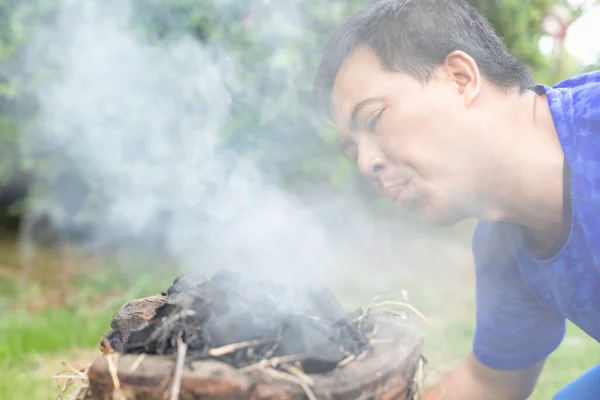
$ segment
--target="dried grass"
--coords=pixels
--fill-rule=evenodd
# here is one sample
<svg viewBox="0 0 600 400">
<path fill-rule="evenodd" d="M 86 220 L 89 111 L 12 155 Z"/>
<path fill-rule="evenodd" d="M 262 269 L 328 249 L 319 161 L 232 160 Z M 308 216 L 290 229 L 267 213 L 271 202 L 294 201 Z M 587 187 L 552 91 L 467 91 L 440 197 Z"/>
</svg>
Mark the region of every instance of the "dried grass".
<svg viewBox="0 0 600 400">
<path fill-rule="evenodd" d="M 269 368 L 275 368 L 284 363 L 288 363 L 292 362 L 301 361 L 307 357 L 303 354 L 294 354 L 292 355 L 272 358 L 263 360 L 253 364 L 247 366 L 239 369 L 242 372 L 247 372 L 255 370 L 263 370 Z"/>
<path fill-rule="evenodd" d="M 288 364 L 283 364 L 282 363 L 281 368 L 285 369 L 287 372 L 297 377 L 302 380 L 307 384 L 310 386 L 314 386 L 314 380 L 304 373 L 304 371 L 300 368 L 296 366 Z"/>
<path fill-rule="evenodd" d="M 401 292 L 402 296 L 402 301 L 394 300 L 394 297 L 386 296 L 378 296 L 373 299 L 365 310 L 363 314 L 356 319 L 360 326 L 365 317 L 374 310 L 385 310 L 396 314 L 400 317 L 408 319 L 411 313 L 415 315 L 436 333 L 438 351 L 441 347 L 443 337 L 441 333 L 429 319 L 422 313 L 409 303 L 408 292 L 404 288 Z M 422 354 L 416 366 L 415 377 L 414 375 L 411 390 L 411 400 L 418 400 L 422 399 L 423 393 L 420 391 L 424 388 L 428 370 L 427 361 Z M 370 342 L 378 341 L 386 339 L 371 339 Z"/>
<path fill-rule="evenodd" d="M 87 394 L 89 382 L 88 380 L 87 371 L 91 364 L 84 368 L 76 369 L 64 362 L 61 363 L 70 370 L 71 374 L 62 374 L 54 375 L 52 378 L 57 380 L 66 379 L 66 380 L 57 396 L 56 400 L 64 400 L 67 391 L 74 386 L 74 385 L 78 380 L 81 384 L 69 399 L 70 400 L 84 400 Z"/>
<path fill-rule="evenodd" d="M 122 393 L 121 388 L 120 381 L 119 381 L 117 369 L 119 354 L 115 352 L 106 355 L 109 371 L 113 384 L 114 389 L 113 396 L 114 400 L 126 400 L 126 396 Z"/>
<path fill-rule="evenodd" d="M 143 353 L 141 354 L 140 354 L 136 360 L 132 365 L 130 371 L 132 373 L 134 373 L 137 369 L 144 359 L 146 355 Z"/>
<path fill-rule="evenodd" d="M 102 337 L 102 344 L 100 348 L 103 354 L 107 354 L 114 353 L 115 351 L 109 341 L 105 334 Z"/>
<path fill-rule="evenodd" d="M 231 344 L 216 348 L 213 348 L 208 351 L 209 356 L 219 357 L 224 355 L 229 354 L 241 349 L 260 345 L 277 341 L 277 339 L 260 339 L 256 340 L 253 340 L 236 343 Z"/>
<path fill-rule="evenodd" d="M 185 358 L 187 351 L 187 345 L 179 336 L 178 340 L 177 353 L 176 366 L 175 370 L 174 377 L 171 387 L 171 393 L 170 400 L 176 400 L 179 398 L 179 394 L 181 386 L 181 382 L 183 374 L 183 370 L 185 362 Z"/>
</svg>

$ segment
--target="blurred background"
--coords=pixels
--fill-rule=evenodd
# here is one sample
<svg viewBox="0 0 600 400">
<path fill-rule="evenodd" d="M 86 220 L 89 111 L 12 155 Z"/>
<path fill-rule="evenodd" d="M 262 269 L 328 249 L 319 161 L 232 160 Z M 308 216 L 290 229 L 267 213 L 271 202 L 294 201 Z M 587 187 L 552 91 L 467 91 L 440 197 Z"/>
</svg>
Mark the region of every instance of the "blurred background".
<svg viewBox="0 0 600 400">
<path fill-rule="evenodd" d="M 315 119 L 309 106 L 312 79 L 325 39 L 346 17 L 366 4 L 367 0 L 132 0 L 125 2 L 114 0 L 0 0 L 0 329 L 0 399 L 54 399 L 62 384 L 51 377 L 67 368 L 62 363 L 83 367 L 97 356 L 100 338 L 109 328 L 110 319 L 124 301 L 165 290 L 179 273 L 192 270 L 208 274 L 225 267 L 289 282 L 304 281 L 330 286 L 348 308 L 365 306 L 375 296 L 408 294 L 409 301 L 433 322 L 424 327 L 430 369 L 427 382 L 432 382 L 468 353 L 473 330 L 473 271 L 470 243 L 474 220 L 441 230 L 423 226 L 379 200 L 338 149 L 333 127 Z M 512 52 L 531 67 L 538 83 L 550 84 L 600 66 L 600 5 L 594 0 L 471 0 L 487 16 Z M 547 399 L 563 385 L 600 360 L 600 347 L 570 324 L 567 338 L 549 362 L 532 399 Z"/>
</svg>

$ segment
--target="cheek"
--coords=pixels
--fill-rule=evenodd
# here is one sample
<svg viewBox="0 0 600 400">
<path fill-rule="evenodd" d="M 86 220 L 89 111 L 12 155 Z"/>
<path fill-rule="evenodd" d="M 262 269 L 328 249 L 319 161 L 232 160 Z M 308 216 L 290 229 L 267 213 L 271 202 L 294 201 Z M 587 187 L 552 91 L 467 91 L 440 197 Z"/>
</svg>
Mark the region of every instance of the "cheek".
<svg viewBox="0 0 600 400">
<path fill-rule="evenodd" d="M 432 179 L 442 176 L 446 176 L 456 169 L 458 163 L 465 153 L 457 148 L 461 141 L 466 140 L 460 128 L 460 111 L 451 99 L 438 92 L 421 92 L 395 99 L 394 106 L 390 108 L 387 118 L 383 119 L 381 128 L 384 139 L 382 146 L 386 151 L 389 158 L 395 162 L 410 167 L 425 179 Z"/>
<path fill-rule="evenodd" d="M 429 117 L 413 116 L 402 119 L 402 121 L 398 118 L 391 119 L 384 129 L 385 134 L 383 135 L 382 146 L 386 151 L 388 158 L 398 163 L 404 164 L 414 169 L 418 169 L 424 172 L 443 158 L 443 151 L 445 147 L 441 145 L 440 136 L 439 132 L 442 128 L 435 119 Z"/>
</svg>

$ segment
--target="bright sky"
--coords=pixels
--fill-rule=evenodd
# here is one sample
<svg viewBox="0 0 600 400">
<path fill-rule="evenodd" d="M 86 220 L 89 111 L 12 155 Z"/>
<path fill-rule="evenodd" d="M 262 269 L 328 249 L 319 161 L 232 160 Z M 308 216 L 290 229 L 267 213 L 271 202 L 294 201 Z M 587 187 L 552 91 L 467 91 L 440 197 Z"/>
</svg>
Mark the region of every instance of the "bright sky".
<svg viewBox="0 0 600 400">
<path fill-rule="evenodd" d="M 570 26 L 565 41 L 565 46 L 566 50 L 582 63 L 588 65 L 599 61 L 600 57 L 600 5 L 596 5 L 588 9 L 583 16 Z M 574 2 L 577 0 L 570 0 Z"/>
<path fill-rule="evenodd" d="M 585 10 L 584 14 L 569 27 L 565 41 L 565 49 L 579 61 L 586 66 L 600 61 L 600 3 L 598 0 L 567 0 L 570 4 L 576 6 L 583 5 Z M 550 54 L 553 49 L 553 40 L 550 36 L 542 38 L 540 42 L 540 48 L 545 54 Z M 555 29 L 554 23 L 550 22 L 546 27 L 548 29 Z"/>
</svg>

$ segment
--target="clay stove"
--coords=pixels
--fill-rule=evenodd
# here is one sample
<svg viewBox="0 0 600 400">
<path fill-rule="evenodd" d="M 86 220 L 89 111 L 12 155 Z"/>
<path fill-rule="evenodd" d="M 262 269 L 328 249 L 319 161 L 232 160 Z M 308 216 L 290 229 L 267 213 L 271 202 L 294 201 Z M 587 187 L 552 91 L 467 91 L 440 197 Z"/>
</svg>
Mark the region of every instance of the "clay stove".
<svg viewBox="0 0 600 400">
<path fill-rule="evenodd" d="M 251 284 L 230 274 L 217 274 L 212 279 L 179 277 L 169 289 L 160 295 L 134 300 L 123 305 L 111 322 L 111 329 L 103 346 L 104 355 L 97 358 L 88 371 L 89 386 L 86 400 L 124 399 L 129 400 L 218 399 L 281 400 L 350 399 L 413 400 L 415 395 L 414 378 L 421 358 L 422 336 L 406 315 L 392 310 L 373 308 L 346 313 L 329 291 L 312 290 L 303 294 L 303 301 L 289 302 L 295 307 L 282 309 L 281 305 L 291 299 L 299 299 L 298 295 L 275 290 L 262 284 Z"/>
</svg>

